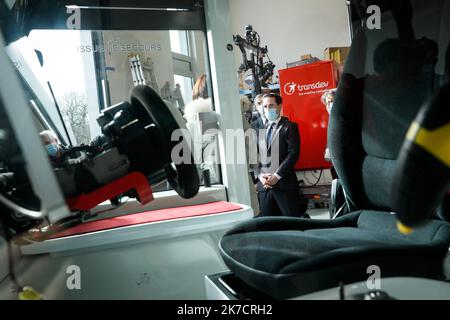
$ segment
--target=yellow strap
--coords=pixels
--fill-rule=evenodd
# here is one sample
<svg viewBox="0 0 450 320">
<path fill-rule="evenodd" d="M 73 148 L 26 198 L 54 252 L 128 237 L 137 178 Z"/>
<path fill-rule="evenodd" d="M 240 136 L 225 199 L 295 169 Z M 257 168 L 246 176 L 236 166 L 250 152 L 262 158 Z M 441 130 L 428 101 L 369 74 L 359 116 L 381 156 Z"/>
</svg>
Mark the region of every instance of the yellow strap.
<svg viewBox="0 0 450 320">
<path fill-rule="evenodd" d="M 19 300 L 43 300 L 43 296 L 38 292 L 34 289 L 30 287 L 24 287 L 22 291 L 20 292 L 18 296 Z"/>
<path fill-rule="evenodd" d="M 397 222 L 397 227 L 400 233 L 405 234 L 403 235 L 408 235 L 412 233 L 413 231 L 413 229 L 407 226 L 402 224 L 401 222 Z"/>
<path fill-rule="evenodd" d="M 424 128 L 421 128 L 419 124 L 414 121 L 407 134 L 407 139 L 414 142 L 421 147 L 426 150 L 450 168 L 450 123 L 431 131 Z"/>
</svg>

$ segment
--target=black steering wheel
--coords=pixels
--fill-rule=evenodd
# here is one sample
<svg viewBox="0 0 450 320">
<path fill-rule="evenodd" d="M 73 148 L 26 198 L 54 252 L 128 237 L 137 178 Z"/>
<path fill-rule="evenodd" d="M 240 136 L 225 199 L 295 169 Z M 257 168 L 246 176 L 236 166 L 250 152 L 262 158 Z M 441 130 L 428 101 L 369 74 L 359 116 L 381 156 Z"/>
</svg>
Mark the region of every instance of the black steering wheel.
<svg viewBox="0 0 450 320">
<path fill-rule="evenodd" d="M 198 194 L 200 184 L 198 172 L 196 165 L 195 165 L 189 143 L 190 139 L 183 134 L 181 141 L 172 141 L 172 134 L 175 130 L 186 129 L 181 131 L 187 132 L 186 126 L 180 112 L 176 108 L 166 104 L 154 90 L 147 86 L 141 85 L 133 88 L 130 95 L 131 108 L 138 116 L 139 120 L 144 122 L 147 126 L 153 123 L 160 129 L 162 139 L 161 143 L 163 150 L 154 150 L 155 156 L 163 157 L 166 163 L 164 167 L 167 177 L 169 183 L 180 196 L 184 198 L 191 198 Z M 189 152 L 188 158 L 190 162 L 173 164 L 171 157 L 172 150 L 178 143 L 183 143 L 183 152 Z"/>
<path fill-rule="evenodd" d="M 450 187 L 450 83 L 446 83 L 437 93 L 420 111 L 409 130 L 399 155 L 392 192 L 392 199 L 393 207 L 398 216 L 399 222 L 408 227 L 414 227 L 423 223 L 432 216 L 448 196 Z M 450 218 L 449 211 L 441 213 L 448 222 Z"/>
</svg>

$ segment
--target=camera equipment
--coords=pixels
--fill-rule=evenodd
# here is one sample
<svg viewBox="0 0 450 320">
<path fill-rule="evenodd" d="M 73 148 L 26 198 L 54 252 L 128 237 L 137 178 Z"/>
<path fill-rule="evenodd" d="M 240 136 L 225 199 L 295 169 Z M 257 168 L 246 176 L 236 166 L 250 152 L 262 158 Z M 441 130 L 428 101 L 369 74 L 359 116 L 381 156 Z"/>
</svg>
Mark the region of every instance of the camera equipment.
<svg viewBox="0 0 450 320">
<path fill-rule="evenodd" d="M 181 197 L 190 198 L 197 194 L 199 187 L 199 177 L 194 162 L 172 165 L 171 154 L 174 145 L 187 141 L 175 142 L 171 141 L 172 132 L 183 127 L 183 121 L 178 118 L 177 110 L 171 110 L 149 86 L 137 86 L 132 90 L 130 102 L 122 102 L 105 110 L 97 120 L 102 130 L 103 135 L 94 139 L 90 146 L 83 146 L 72 148 L 64 153 L 62 163 L 57 164 L 55 171 L 69 205 L 72 209 L 81 210 L 89 209 L 91 201 L 97 202 L 111 196 L 118 197 L 129 196 L 137 199 L 142 203 L 146 203 L 152 200 L 151 193 L 147 185 L 159 183 L 167 177 L 168 181 Z M 112 188 L 116 194 L 111 194 L 104 188 Z"/>
<path fill-rule="evenodd" d="M 273 75 L 274 73 L 275 66 L 268 56 L 268 51 L 267 47 L 260 47 L 260 37 L 258 33 L 254 31 L 251 25 L 245 26 L 245 39 L 239 35 L 233 35 L 233 39 L 236 46 L 240 48 L 242 55 L 243 62 L 239 68 L 237 73 L 242 73 L 252 69 L 253 83 L 253 91 L 254 95 L 260 94 L 262 92 L 262 88 Z M 248 59 L 248 50 L 250 53 L 250 59 Z M 264 62 L 265 57 L 269 61 Z"/>
</svg>

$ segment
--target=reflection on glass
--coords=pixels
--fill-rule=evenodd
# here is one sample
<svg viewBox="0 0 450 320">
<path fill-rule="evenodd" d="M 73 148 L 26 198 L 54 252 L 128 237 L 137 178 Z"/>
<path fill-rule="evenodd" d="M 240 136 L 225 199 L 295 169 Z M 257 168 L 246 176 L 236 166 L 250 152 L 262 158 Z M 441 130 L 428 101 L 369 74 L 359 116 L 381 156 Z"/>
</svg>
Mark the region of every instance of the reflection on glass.
<svg viewBox="0 0 450 320">
<path fill-rule="evenodd" d="M 176 87 L 176 92 L 174 97 L 177 103 L 179 108 L 184 112 L 185 105 L 190 102 L 192 101 L 193 79 L 189 77 L 179 76 L 181 75 L 175 75 L 174 78 L 175 83 Z M 179 85 L 179 89 L 178 90 L 177 85 Z"/>
<path fill-rule="evenodd" d="M 189 56 L 189 49 L 188 32 L 186 31 L 179 31 L 171 30 L 170 32 L 170 36 L 171 50 L 176 53 Z"/>
<path fill-rule="evenodd" d="M 65 126 L 75 145 L 88 144 L 96 137 L 102 134 L 96 121 L 102 110 L 112 105 L 129 100 L 129 93 L 134 86 L 147 85 L 159 94 L 163 99 L 172 103 L 184 114 L 185 108 L 192 100 L 194 80 L 209 72 L 206 54 L 206 42 L 204 33 L 199 31 L 88 31 L 66 30 L 35 30 L 30 33 L 29 39 L 32 47 L 42 53 L 44 62 L 43 67 L 44 79 L 38 81 L 42 88 L 48 88 L 48 81 L 51 85 L 56 99 L 59 105 Z M 55 123 L 60 123 L 53 104 L 38 95 L 35 102 L 44 105 L 50 118 Z M 215 173 L 210 177 L 213 184 L 220 183 L 219 166 L 208 159 L 208 164 Z M 208 142 L 209 154 L 218 155 L 217 142 L 211 143 L 211 137 L 199 137 Z M 169 185 L 164 183 L 154 191 L 166 190 Z M 36 84 L 24 77 L 31 88 L 35 91 Z M 57 132 L 62 131 L 61 126 L 51 129 Z M 199 164 L 199 169 L 206 167 Z M 213 106 L 210 99 L 211 111 Z M 200 142 L 200 146 L 205 144 Z"/>
</svg>

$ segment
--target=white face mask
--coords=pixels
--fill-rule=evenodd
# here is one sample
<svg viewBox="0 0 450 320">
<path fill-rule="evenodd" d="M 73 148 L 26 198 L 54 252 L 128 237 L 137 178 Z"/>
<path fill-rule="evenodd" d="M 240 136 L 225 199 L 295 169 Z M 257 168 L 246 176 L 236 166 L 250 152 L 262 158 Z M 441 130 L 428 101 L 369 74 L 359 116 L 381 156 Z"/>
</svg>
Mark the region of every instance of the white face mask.
<svg viewBox="0 0 450 320">
<path fill-rule="evenodd" d="M 56 157 L 58 153 L 59 149 L 58 145 L 54 143 L 53 143 L 46 145 L 46 149 L 48 154 L 53 157 Z"/>
<path fill-rule="evenodd" d="M 273 108 L 269 108 L 269 109 L 265 111 L 265 117 L 270 121 L 276 121 L 279 117 L 278 111 L 277 110 Z"/>
</svg>

